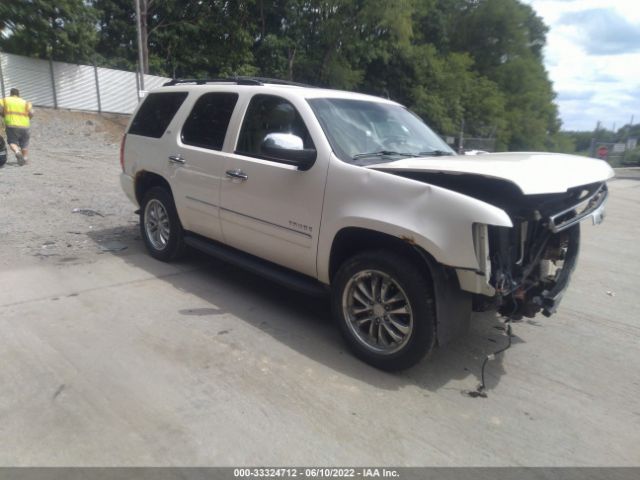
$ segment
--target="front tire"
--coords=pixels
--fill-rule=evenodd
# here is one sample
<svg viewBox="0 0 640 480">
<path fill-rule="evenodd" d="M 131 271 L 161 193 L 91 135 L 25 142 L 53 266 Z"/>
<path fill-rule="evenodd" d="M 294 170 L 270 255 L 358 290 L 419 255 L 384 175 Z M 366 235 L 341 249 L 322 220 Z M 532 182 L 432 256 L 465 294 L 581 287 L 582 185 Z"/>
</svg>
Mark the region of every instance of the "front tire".
<svg viewBox="0 0 640 480">
<path fill-rule="evenodd" d="M 409 368 L 426 356 L 434 348 L 436 319 L 431 281 L 428 276 L 405 256 L 382 250 L 374 250 L 361 253 L 349 259 L 339 268 L 332 285 L 332 311 L 347 343 L 356 356 L 375 367 L 389 371 Z"/>
<path fill-rule="evenodd" d="M 166 262 L 178 259 L 184 254 L 185 248 L 183 231 L 171 193 L 163 187 L 152 187 L 145 195 L 141 204 L 140 222 L 141 236 L 150 255 L 159 260 Z"/>
</svg>

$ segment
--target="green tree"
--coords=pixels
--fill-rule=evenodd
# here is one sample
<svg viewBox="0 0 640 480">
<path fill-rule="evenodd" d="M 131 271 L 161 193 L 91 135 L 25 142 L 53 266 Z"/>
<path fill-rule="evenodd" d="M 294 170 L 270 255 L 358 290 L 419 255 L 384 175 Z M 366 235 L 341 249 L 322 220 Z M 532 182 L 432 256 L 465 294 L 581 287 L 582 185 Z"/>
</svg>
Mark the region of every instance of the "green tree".
<svg viewBox="0 0 640 480">
<path fill-rule="evenodd" d="M 624 162 L 626 164 L 631 164 L 635 165 L 640 164 L 640 147 L 625 153 Z"/>
<path fill-rule="evenodd" d="M 514 0 L 470 0 L 455 21 L 457 35 L 451 38 L 454 50 L 468 52 L 473 58 L 478 72 L 496 83 L 505 96 L 505 118 L 508 131 L 502 134 L 510 150 L 537 149 L 542 150 L 549 147 L 548 138 L 558 132 L 560 125 L 556 106 L 554 102 L 555 95 L 542 61 L 542 49 L 545 43 L 547 28 L 531 7 Z"/>
<path fill-rule="evenodd" d="M 206 77 L 240 75 L 251 75 L 257 73 L 251 48 L 255 31 L 255 19 L 251 17 L 249 10 L 251 3 L 241 2 L 187 0 L 182 2 L 171 0 L 158 0 L 149 3 L 148 34 L 149 62 L 151 73 L 176 77 Z"/>
<path fill-rule="evenodd" d="M 412 33 L 413 0 L 401 0 L 394 2 L 371 0 L 366 2 L 355 0 L 277 0 L 273 2 L 258 1 L 253 7 L 253 17 L 257 19 L 256 41 L 253 47 L 257 64 L 262 75 L 281 77 L 338 88 L 357 88 L 362 85 L 367 65 L 376 59 L 390 58 L 394 50 L 408 43 Z"/>
<path fill-rule="evenodd" d="M 397 100 L 417 112 L 441 134 L 457 135 L 463 124 L 466 135 L 496 138 L 498 149 L 550 149 L 571 150 L 573 138 L 579 150 L 583 139 L 558 134 L 560 124 L 551 83 L 543 66 L 542 54 L 547 28 L 531 7 L 514 0 L 299 0 L 209 0 L 144 0 L 142 14 L 149 73 L 177 77 L 208 77 L 242 75 L 270 76 L 335 88 L 357 90 Z M 69 61 L 95 61 L 102 65 L 132 70 L 138 63 L 134 0 L 17 0 L 0 4 L 1 47 L 10 52 Z"/>
<path fill-rule="evenodd" d="M 95 0 L 93 4 L 97 18 L 97 37 L 96 52 L 101 66 L 133 70 L 137 69 L 137 45 L 135 12 L 133 0 Z"/>
<path fill-rule="evenodd" d="M 49 0 L 13 0 L 0 3 L 0 22 L 4 27 L 4 35 L 0 37 L 0 48 L 11 53 L 41 58 L 48 58 L 76 63 L 89 62 L 93 59 L 96 34 L 94 10 L 82 0 L 57 0 L 53 2 Z"/>
</svg>

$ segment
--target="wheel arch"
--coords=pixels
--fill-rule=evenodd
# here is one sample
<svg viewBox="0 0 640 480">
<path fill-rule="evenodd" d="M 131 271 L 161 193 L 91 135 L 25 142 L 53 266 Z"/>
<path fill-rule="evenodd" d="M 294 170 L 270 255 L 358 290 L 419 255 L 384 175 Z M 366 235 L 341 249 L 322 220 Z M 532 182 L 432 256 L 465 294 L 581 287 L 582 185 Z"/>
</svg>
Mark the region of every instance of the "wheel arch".
<svg viewBox="0 0 640 480">
<path fill-rule="evenodd" d="M 464 334 L 469 329 L 472 306 L 472 294 L 461 290 L 455 270 L 437 262 L 433 256 L 409 238 L 401 238 L 377 231 L 359 227 L 346 227 L 337 232 L 331 246 L 329 261 L 329 277 L 331 282 L 343 262 L 352 256 L 364 250 L 381 249 L 388 249 L 405 255 L 414 262 L 426 273 L 425 277 L 431 282 L 435 299 L 436 315 L 436 340 L 439 345 L 443 345 Z"/>
<path fill-rule="evenodd" d="M 142 201 L 147 191 L 151 188 L 158 186 L 166 188 L 169 193 L 173 195 L 170 184 L 168 182 L 165 178 L 158 174 L 150 171 L 143 170 L 137 173 L 135 177 L 135 195 L 139 205 L 142 205 Z"/>
<path fill-rule="evenodd" d="M 337 271 L 344 261 L 355 254 L 365 250 L 380 249 L 388 249 L 398 252 L 407 256 L 425 267 L 427 273 L 430 274 L 430 266 L 424 259 L 428 258 L 435 264 L 437 263 L 430 254 L 418 246 L 410 239 L 404 239 L 385 233 L 361 227 L 346 227 L 337 232 L 331 245 L 329 260 L 329 278 L 332 282 Z"/>
</svg>

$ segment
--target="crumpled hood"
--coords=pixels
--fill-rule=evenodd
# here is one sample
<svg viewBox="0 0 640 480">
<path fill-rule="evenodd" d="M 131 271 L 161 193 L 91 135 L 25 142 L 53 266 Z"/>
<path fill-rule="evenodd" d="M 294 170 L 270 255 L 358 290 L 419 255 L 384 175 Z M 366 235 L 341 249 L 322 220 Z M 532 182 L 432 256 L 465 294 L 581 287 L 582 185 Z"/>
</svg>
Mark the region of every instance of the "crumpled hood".
<svg viewBox="0 0 640 480">
<path fill-rule="evenodd" d="M 513 183 L 526 195 L 564 192 L 573 187 L 604 181 L 614 177 L 614 171 L 605 161 L 580 156 L 550 153 L 510 152 L 477 155 L 473 156 L 454 156 L 409 158 L 368 166 L 368 168 L 384 171 L 428 172 L 456 174 L 472 174 L 506 180 Z"/>
</svg>

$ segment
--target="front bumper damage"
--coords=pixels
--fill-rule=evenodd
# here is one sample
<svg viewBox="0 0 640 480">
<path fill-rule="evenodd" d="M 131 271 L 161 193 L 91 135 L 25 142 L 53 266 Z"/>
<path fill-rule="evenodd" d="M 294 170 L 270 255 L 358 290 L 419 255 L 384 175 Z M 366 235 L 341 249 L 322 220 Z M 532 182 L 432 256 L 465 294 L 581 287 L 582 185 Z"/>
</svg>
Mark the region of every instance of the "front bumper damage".
<svg viewBox="0 0 640 480">
<path fill-rule="evenodd" d="M 509 206 L 509 213 L 515 225 L 511 228 L 474 224 L 474 244 L 480 267 L 476 272 L 457 272 L 462 289 L 478 292 L 474 304 L 476 311 L 494 307 L 505 317 L 516 320 L 525 317 L 532 317 L 541 311 L 544 316 L 551 316 L 556 310 L 568 285 L 577 262 L 580 242 L 580 223 L 584 220 L 591 218 L 594 225 L 603 222 L 606 201 L 608 193 L 605 183 L 575 188 L 562 195 L 549 195 L 538 198 L 526 198 Z"/>
</svg>

